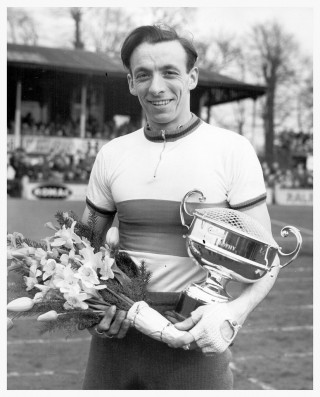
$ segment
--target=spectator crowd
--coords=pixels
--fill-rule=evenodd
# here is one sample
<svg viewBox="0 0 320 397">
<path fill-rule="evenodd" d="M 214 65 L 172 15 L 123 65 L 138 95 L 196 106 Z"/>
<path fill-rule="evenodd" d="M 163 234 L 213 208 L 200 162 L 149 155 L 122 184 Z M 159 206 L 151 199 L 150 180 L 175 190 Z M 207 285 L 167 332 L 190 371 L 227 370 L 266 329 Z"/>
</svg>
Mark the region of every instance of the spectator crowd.
<svg viewBox="0 0 320 397">
<path fill-rule="evenodd" d="M 21 135 L 57 137 L 80 137 L 80 120 L 74 121 L 72 120 L 62 121 L 58 116 L 56 120 L 49 123 L 37 122 L 34 119 L 31 113 L 27 113 L 21 120 Z M 119 125 L 112 119 L 108 120 L 101 127 L 95 117 L 89 115 L 86 121 L 85 134 L 85 138 L 104 139 L 110 140 L 118 136 L 124 135 L 138 128 L 139 128 L 138 124 L 132 120 L 126 121 Z M 10 135 L 14 134 L 14 121 L 10 121 L 6 132 Z"/>
<path fill-rule="evenodd" d="M 73 155 L 69 154 L 53 153 L 49 155 L 44 155 L 32 156 L 28 155 L 24 149 L 18 148 L 13 152 L 7 154 L 7 168 L 8 194 L 15 197 L 20 197 L 22 188 L 22 179 L 26 178 L 31 182 L 50 182 L 61 183 L 65 182 L 80 183 L 87 183 L 90 175 L 91 169 L 97 153 L 92 150 L 87 152 L 83 152 L 79 150 Z"/>
<path fill-rule="evenodd" d="M 86 184 L 89 178 L 92 166 L 98 150 L 98 146 L 92 147 L 89 145 L 86 151 L 77 150 L 75 154 L 67 154 L 59 152 L 43 155 L 28 154 L 23 148 L 18 148 L 12 152 L 8 152 L 7 159 L 7 188 L 9 196 L 21 197 L 22 183 L 22 179 L 26 178 L 31 182 L 82 183 Z M 270 165 L 265 161 L 261 160 L 262 169 L 267 187 L 274 188 L 278 187 L 283 188 L 313 188 L 313 171 L 307 165 L 306 159 L 312 155 L 312 136 L 303 136 L 299 134 L 283 134 L 276 144 L 281 153 L 281 157 L 287 159 L 287 165 L 281 165 L 277 160 Z M 130 123 L 123 123 L 120 129 L 112 130 L 114 127 L 111 122 L 109 126 L 109 139 L 129 132 Z M 294 161 L 294 154 L 298 154 L 298 161 Z"/>
<path fill-rule="evenodd" d="M 281 168 L 278 162 L 274 162 L 270 167 L 266 162 L 262 162 L 262 168 L 266 185 L 267 187 L 274 188 L 278 187 L 281 188 L 313 188 L 313 172 L 307 169 L 303 163 L 298 163 L 296 167 L 292 168 Z"/>
<path fill-rule="evenodd" d="M 313 188 L 313 167 L 310 167 L 311 160 L 313 159 L 313 134 L 296 133 L 291 131 L 284 131 L 275 139 L 275 147 L 276 157 L 280 161 L 274 161 L 270 166 L 266 161 L 261 161 L 263 171 L 265 180 L 267 186 L 272 188 L 276 187 L 285 188 Z"/>
</svg>

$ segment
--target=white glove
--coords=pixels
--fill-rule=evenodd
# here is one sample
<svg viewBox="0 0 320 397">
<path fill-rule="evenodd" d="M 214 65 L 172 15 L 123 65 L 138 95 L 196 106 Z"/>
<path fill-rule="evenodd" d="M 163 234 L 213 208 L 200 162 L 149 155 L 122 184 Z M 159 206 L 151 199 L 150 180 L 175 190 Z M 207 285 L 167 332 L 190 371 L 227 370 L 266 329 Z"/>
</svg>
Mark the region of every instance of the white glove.
<svg viewBox="0 0 320 397">
<path fill-rule="evenodd" d="M 188 331 L 194 338 L 196 343 L 203 353 L 207 354 L 210 353 L 221 353 L 225 351 L 235 338 L 241 326 L 233 319 L 233 315 L 230 312 L 226 303 L 214 303 L 201 306 L 191 313 L 191 318 L 196 325 Z M 234 332 L 230 340 L 224 337 L 221 331 L 221 329 L 225 321 L 228 321 Z"/>
</svg>

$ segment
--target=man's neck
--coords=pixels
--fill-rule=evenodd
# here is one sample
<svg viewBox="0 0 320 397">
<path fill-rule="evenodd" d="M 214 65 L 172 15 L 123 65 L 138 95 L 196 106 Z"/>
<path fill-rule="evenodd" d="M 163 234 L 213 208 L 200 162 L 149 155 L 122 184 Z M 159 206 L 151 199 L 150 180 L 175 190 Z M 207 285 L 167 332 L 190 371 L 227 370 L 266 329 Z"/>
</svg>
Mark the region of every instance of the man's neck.
<svg viewBox="0 0 320 397">
<path fill-rule="evenodd" d="M 177 122 L 162 124 L 155 123 L 151 121 L 147 121 L 146 129 L 147 127 L 147 129 L 156 133 L 157 132 L 161 133 L 161 131 L 165 130 L 168 134 L 177 132 L 177 130 L 182 128 L 187 125 L 188 125 L 194 116 L 191 112 L 184 119 Z"/>
</svg>

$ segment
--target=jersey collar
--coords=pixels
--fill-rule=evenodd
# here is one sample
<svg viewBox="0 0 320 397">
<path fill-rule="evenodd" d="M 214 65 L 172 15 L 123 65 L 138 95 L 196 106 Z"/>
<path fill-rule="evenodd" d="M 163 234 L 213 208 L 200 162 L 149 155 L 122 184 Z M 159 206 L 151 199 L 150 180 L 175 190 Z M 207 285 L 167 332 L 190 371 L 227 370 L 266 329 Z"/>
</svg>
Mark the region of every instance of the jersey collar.
<svg viewBox="0 0 320 397">
<path fill-rule="evenodd" d="M 147 139 L 154 142 L 163 142 L 164 139 L 167 141 L 174 141 L 180 139 L 193 132 L 200 124 L 202 120 L 192 113 L 191 119 L 185 124 L 173 130 L 152 130 L 147 124 L 144 128 L 144 134 Z M 164 138 L 163 131 L 165 131 L 165 138 Z"/>
</svg>

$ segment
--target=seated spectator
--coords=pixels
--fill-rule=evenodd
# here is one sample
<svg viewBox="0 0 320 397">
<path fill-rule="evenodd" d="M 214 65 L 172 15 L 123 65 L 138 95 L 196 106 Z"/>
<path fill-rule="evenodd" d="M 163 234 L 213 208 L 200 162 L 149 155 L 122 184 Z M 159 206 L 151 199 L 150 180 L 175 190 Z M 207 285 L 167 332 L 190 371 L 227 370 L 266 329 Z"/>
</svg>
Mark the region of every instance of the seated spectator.
<svg viewBox="0 0 320 397">
<path fill-rule="evenodd" d="M 7 180 L 9 180 L 11 181 L 15 179 L 16 172 L 12 165 L 11 164 L 11 155 L 9 154 L 7 154 Z"/>
</svg>

